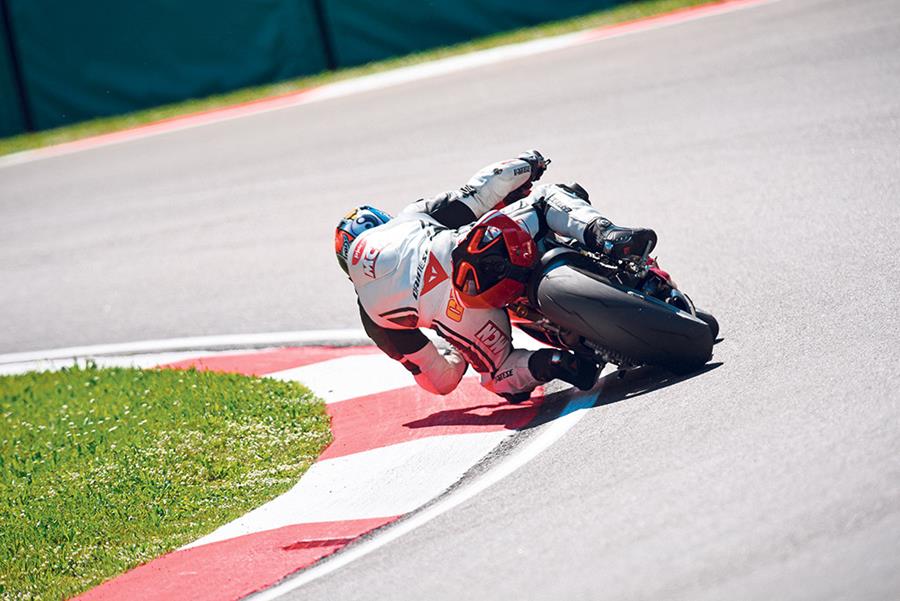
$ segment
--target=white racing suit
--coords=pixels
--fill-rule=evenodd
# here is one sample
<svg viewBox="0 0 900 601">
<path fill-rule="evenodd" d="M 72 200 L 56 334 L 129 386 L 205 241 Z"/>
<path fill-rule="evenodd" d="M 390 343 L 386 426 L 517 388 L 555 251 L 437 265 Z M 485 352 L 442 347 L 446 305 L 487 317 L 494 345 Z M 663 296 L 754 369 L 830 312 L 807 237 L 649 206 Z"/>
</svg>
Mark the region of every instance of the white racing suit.
<svg viewBox="0 0 900 601">
<path fill-rule="evenodd" d="M 530 351 L 512 348 L 510 323 L 506 310 L 463 307 L 451 284 L 452 269 L 451 252 L 469 224 L 504 201 L 510 194 L 530 182 L 529 162 L 516 159 L 490 165 L 477 173 L 459 190 L 414 202 L 388 223 L 366 231 L 355 239 L 349 250 L 349 274 L 357 292 L 361 317 L 366 331 L 381 349 L 408 369 L 422 388 L 437 394 L 447 394 L 457 386 L 469 363 L 481 376 L 483 386 L 497 394 L 506 395 L 529 392 L 542 382 L 529 369 Z M 551 231 L 584 243 L 585 229 L 602 215 L 567 188 L 556 185 L 536 187 L 527 197 L 501 209 L 539 240 Z M 458 351 L 441 353 L 419 328 L 431 328 Z"/>
</svg>

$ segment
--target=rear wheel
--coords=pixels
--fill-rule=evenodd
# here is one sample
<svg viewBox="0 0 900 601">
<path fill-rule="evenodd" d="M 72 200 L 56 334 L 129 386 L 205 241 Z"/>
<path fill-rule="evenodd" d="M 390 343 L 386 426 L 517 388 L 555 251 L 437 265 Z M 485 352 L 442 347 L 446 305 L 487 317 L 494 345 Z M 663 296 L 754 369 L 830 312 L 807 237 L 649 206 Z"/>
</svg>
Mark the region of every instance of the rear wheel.
<svg viewBox="0 0 900 601">
<path fill-rule="evenodd" d="M 643 295 L 634 290 L 620 287 L 599 275 L 567 264 L 563 264 L 551 268 L 538 279 L 534 296 L 542 313 L 555 323 L 580 335 L 615 356 L 633 364 L 657 365 L 679 373 L 695 371 L 711 358 L 713 340 L 711 327 L 705 321 L 654 298 Z"/>
</svg>

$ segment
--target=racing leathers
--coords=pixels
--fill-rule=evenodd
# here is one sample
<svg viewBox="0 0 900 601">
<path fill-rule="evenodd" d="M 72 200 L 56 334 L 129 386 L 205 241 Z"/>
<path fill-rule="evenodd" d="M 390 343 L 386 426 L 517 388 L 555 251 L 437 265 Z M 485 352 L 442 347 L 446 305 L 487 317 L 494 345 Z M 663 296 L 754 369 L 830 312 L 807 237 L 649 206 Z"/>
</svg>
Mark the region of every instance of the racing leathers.
<svg viewBox="0 0 900 601">
<path fill-rule="evenodd" d="M 349 250 L 348 272 L 357 292 L 360 314 L 366 332 L 384 352 L 404 365 L 422 388 L 437 394 L 448 394 L 458 385 L 469 364 L 480 374 L 483 387 L 506 397 L 530 392 L 539 384 L 557 376 L 547 363 L 560 359 L 544 351 L 517 350 L 512 346 L 510 321 L 504 309 L 464 307 L 451 283 L 451 252 L 470 224 L 487 212 L 526 192 L 531 193 L 501 209 L 522 226 L 538 242 L 551 231 L 595 248 L 603 244 L 605 234 L 617 229 L 587 202 L 582 190 L 560 185 L 545 185 L 531 189 L 534 162 L 527 152 L 519 158 L 492 164 L 477 172 L 461 189 L 411 203 L 395 218 L 356 237 Z M 430 328 L 452 345 L 452 349 L 441 352 L 419 329 Z M 595 366 L 581 387 L 588 388 L 597 379 Z"/>
</svg>

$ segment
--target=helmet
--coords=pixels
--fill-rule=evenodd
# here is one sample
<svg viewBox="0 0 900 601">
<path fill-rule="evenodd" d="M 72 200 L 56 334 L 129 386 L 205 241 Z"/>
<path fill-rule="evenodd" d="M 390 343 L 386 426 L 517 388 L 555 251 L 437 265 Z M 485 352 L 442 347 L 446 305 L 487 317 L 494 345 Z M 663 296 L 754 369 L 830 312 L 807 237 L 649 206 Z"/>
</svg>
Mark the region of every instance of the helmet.
<svg viewBox="0 0 900 601">
<path fill-rule="evenodd" d="M 537 260 L 537 250 L 534 240 L 526 230 L 507 215 L 499 211 L 491 211 L 478 220 L 452 251 L 453 269 L 452 282 L 464 306 L 480 308 L 492 307 L 501 308 L 523 294 L 525 285 Z"/>
<path fill-rule="evenodd" d="M 345 273 L 349 273 L 347 262 L 351 244 L 360 234 L 367 230 L 386 223 L 392 218 L 389 214 L 370 206 L 361 206 L 353 210 L 343 217 L 335 231 L 335 250 L 339 264 Z"/>
</svg>

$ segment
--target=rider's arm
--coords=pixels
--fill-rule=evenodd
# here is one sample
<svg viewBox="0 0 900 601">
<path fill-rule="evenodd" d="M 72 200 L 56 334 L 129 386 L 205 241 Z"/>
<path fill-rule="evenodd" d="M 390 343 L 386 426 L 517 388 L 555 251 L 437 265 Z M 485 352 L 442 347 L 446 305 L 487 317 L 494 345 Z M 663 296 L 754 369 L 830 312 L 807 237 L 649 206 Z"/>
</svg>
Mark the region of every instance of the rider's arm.
<svg viewBox="0 0 900 601">
<path fill-rule="evenodd" d="M 541 176 L 548 162 L 536 151 L 527 151 L 514 159 L 491 164 L 480 170 L 461 189 L 442 194 L 432 198 L 419 200 L 406 208 L 403 213 L 425 213 L 446 227 L 455 229 L 474 221 L 490 210 L 523 197 L 530 192 L 531 183 Z"/>
<path fill-rule="evenodd" d="M 367 334 L 383 352 L 403 365 L 413 376 L 418 385 L 432 393 L 444 395 L 454 390 L 465 373 L 467 365 L 463 358 L 454 351 L 441 353 L 429 339 L 418 329 L 388 329 L 376 324 L 360 305 L 359 309 L 363 326 Z"/>
</svg>

